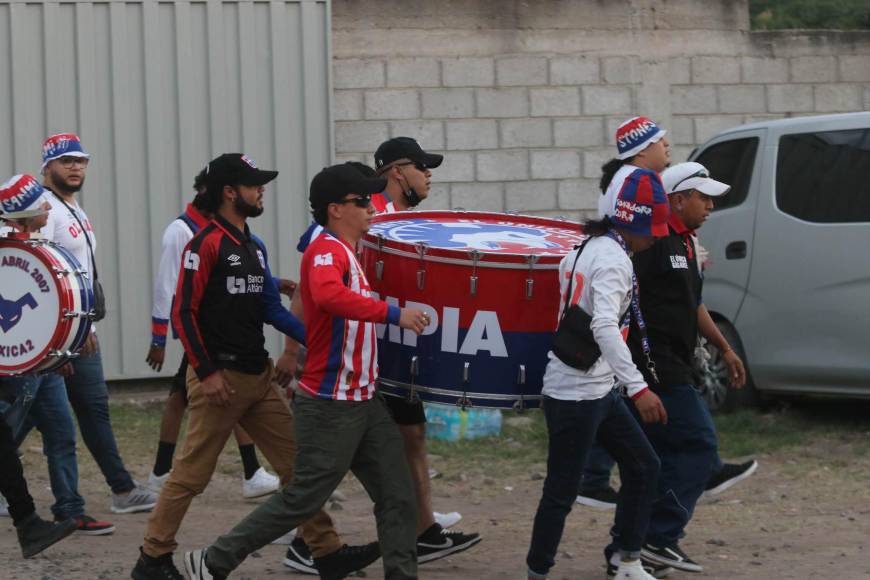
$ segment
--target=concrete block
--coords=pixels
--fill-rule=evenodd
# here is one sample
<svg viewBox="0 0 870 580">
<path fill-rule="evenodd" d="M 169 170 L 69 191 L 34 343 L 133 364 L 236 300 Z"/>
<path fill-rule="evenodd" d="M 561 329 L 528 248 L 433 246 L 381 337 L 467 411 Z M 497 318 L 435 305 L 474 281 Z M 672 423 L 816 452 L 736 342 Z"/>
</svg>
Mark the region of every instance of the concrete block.
<svg viewBox="0 0 870 580">
<path fill-rule="evenodd" d="M 600 179 L 602 173 L 601 166 L 616 156 L 616 150 L 615 145 L 612 147 L 587 150 L 583 152 L 583 168 L 582 177 L 590 179 Z"/>
<path fill-rule="evenodd" d="M 583 106 L 583 115 L 631 114 L 633 109 L 631 89 L 627 87 L 591 86 L 587 86 L 582 88 Z"/>
<path fill-rule="evenodd" d="M 630 84 L 639 83 L 641 79 L 640 63 L 639 58 L 632 56 L 630 57 L 605 57 L 601 59 L 602 77 L 603 82 L 609 84 Z"/>
<path fill-rule="evenodd" d="M 441 86 L 441 80 L 439 60 L 431 58 L 392 58 L 386 61 L 387 87 L 434 87 Z"/>
<path fill-rule="evenodd" d="M 719 116 L 705 116 L 695 118 L 695 135 L 698 143 L 702 143 L 725 129 L 731 128 L 742 123 L 742 116 Z M 674 155 L 674 151 L 672 151 L 672 158 Z M 675 149 L 680 146 L 675 145 Z"/>
<path fill-rule="evenodd" d="M 844 82 L 870 82 L 870 56 L 866 55 L 850 55 L 838 57 L 840 80 Z"/>
<path fill-rule="evenodd" d="M 597 211 L 597 203 L 601 193 L 598 187 L 598 179 L 572 179 L 570 180 L 561 180 L 558 184 L 558 208 L 565 210 L 593 210 Z"/>
<path fill-rule="evenodd" d="M 385 90 L 371 90 L 365 91 L 364 99 L 365 105 L 365 117 L 372 120 L 385 119 L 414 119 L 420 117 L 420 101 L 417 91 L 413 89 L 387 89 Z"/>
<path fill-rule="evenodd" d="M 389 138 L 389 125 L 384 122 L 335 122 L 335 129 L 336 153 L 372 152 L 384 141 Z"/>
<path fill-rule="evenodd" d="M 674 57 L 669 59 L 668 60 L 668 80 L 672 85 L 687 84 L 691 84 L 691 60 L 687 57 Z"/>
<path fill-rule="evenodd" d="M 554 144 L 558 147 L 599 147 L 605 144 L 603 124 L 600 118 L 588 118 L 586 119 L 558 119 L 553 122 Z"/>
<path fill-rule="evenodd" d="M 498 135 L 497 122 L 493 120 L 464 120 L 460 121 L 446 121 L 447 150 L 455 150 L 494 149 L 498 147 Z"/>
<path fill-rule="evenodd" d="M 740 82 L 740 62 L 737 57 L 715 56 L 700 56 L 692 58 L 691 62 L 692 76 L 692 84 L 736 84 Z"/>
<path fill-rule="evenodd" d="M 447 89 L 421 89 L 422 113 L 422 118 L 461 118 L 474 116 L 474 94 L 472 89 L 451 88 Z"/>
<path fill-rule="evenodd" d="M 498 86 L 523 86 L 546 85 L 548 80 L 548 63 L 546 57 L 521 56 L 496 59 L 496 81 Z"/>
<path fill-rule="evenodd" d="M 815 111 L 823 113 L 834 112 L 852 112 L 862 110 L 863 101 L 862 94 L 862 87 L 858 85 L 840 83 L 836 84 L 829 84 L 815 85 Z"/>
<path fill-rule="evenodd" d="M 694 131 L 694 122 L 691 117 L 683 116 L 674 116 L 671 121 L 671 125 L 667 137 L 670 143 L 674 145 L 692 145 L 697 143 Z"/>
<path fill-rule="evenodd" d="M 744 83 L 781 83 L 788 82 L 788 77 L 789 73 L 788 68 L 789 64 L 787 58 L 773 58 L 741 57 L 741 64 L 742 78 Z"/>
<path fill-rule="evenodd" d="M 358 90 L 337 90 L 333 92 L 333 110 L 334 120 L 338 121 L 359 120 L 363 118 L 363 92 Z"/>
<path fill-rule="evenodd" d="M 594 57 L 578 56 L 562 56 L 550 58 L 550 83 L 553 85 L 575 85 L 598 84 L 600 76 L 600 67 L 598 59 Z"/>
<path fill-rule="evenodd" d="M 790 77 L 791 82 L 812 82 L 816 83 L 835 82 L 837 75 L 837 61 L 836 57 L 830 56 L 803 56 L 790 59 L 790 68 L 791 72 Z"/>
<path fill-rule="evenodd" d="M 335 159 L 337 163 L 356 162 L 365 163 L 371 166 L 371 162 L 367 158 L 366 154 L 336 154 Z"/>
<path fill-rule="evenodd" d="M 764 86 L 758 85 L 735 85 L 731 86 L 722 86 L 718 87 L 719 97 L 719 110 L 723 113 L 757 113 L 764 112 L 766 108 L 765 90 Z"/>
<path fill-rule="evenodd" d="M 462 183 L 451 185 L 451 207 L 456 208 L 462 208 L 468 210 L 491 211 L 499 212 L 504 211 L 504 198 L 503 185 L 500 183 Z"/>
<path fill-rule="evenodd" d="M 558 116 L 576 116 L 580 114 L 580 100 L 579 87 L 562 87 L 558 88 L 548 87 L 546 88 L 533 88 L 529 90 L 531 110 L 531 116 L 553 117 Z"/>
<path fill-rule="evenodd" d="M 529 103 L 528 90 L 524 88 L 486 88 L 475 90 L 477 103 L 477 117 L 501 118 L 518 117 L 525 117 L 529 115 Z"/>
<path fill-rule="evenodd" d="M 502 150 L 496 151 L 478 152 L 477 157 L 477 181 L 515 181 L 528 179 L 528 152 L 524 150 Z"/>
<path fill-rule="evenodd" d="M 526 147 L 550 147 L 553 143 L 553 137 L 550 119 L 507 119 L 499 121 L 501 139 L 499 144 L 503 148 Z"/>
<path fill-rule="evenodd" d="M 671 100 L 672 110 L 674 114 L 707 114 L 717 112 L 717 99 L 714 87 L 710 86 L 671 86 Z"/>
<path fill-rule="evenodd" d="M 491 86 L 495 84 L 495 61 L 491 58 L 450 58 L 442 60 L 442 69 L 443 85 L 447 87 L 460 87 Z"/>
<path fill-rule="evenodd" d="M 557 209 L 557 185 L 555 181 L 526 181 L 507 183 L 505 186 L 506 210 L 524 212 L 531 211 L 552 210 Z"/>
<path fill-rule="evenodd" d="M 433 184 L 430 188 L 428 195 L 421 207 L 427 210 L 443 210 L 450 209 L 450 186 L 446 184 Z"/>
<path fill-rule="evenodd" d="M 417 140 L 426 151 L 433 150 L 442 150 L 446 148 L 446 143 L 443 122 L 435 120 L 431 121 L 412 120 L 408 121 L 396 121 L 391 123 L 391 137 L 397 137 L 404 136 L 411 137 Z"/>
<path fill-rule="evenodd" d="M 574 178 L 579 177 L 581 173 L 580 156 L 578 152 L 573 150 L 546 150 L 542 151 L 531 151 L 530 155 L 531 175 L 532 179 L 551 179 Z"/>
<path fill-rule="evenodd" d="M 687 161 L 689 156 L 695 147 L 693 146 L 688 146 L 680 145 L 678 146 L 673 146 L 671 149 L 671 157 L 670 161 L 672 165 L 674 164 L 681 163 Z"/>
<path fill-rule="evenodd" d="M 755 115 L 745 115 L 743 118 L 743 123 L 750 123 L 763 122 L 785 118 L 787 116 L 783 114 L 757 114 Z"/>
<path fill-rule="evenodd" d="M 769 85 L 767 88 L 768 112 L 808 112 L 814 110 L 813 97 L 813 87 L 809 85 L 789 84 L 784 84 L 780 85 Z"/>
<path fill-rule="evenodd" d="M 333 61 L 333 77 L 335 89 L 356 88 L 373 88 L 385 86 L 385 67 L 383 61 L 372 59 L 339 59 Z"/>
<path fill-rule="evenodd" d="M 444 154 L 444 160 L 441 166 L 433 170 L 433 181 L 446 183 L 459 182 L 467 182 L 474 181 L 475 177 L 475 164 L 474 153 L 468 152 L 461 152 L 449 151 Z"/>
</svg>

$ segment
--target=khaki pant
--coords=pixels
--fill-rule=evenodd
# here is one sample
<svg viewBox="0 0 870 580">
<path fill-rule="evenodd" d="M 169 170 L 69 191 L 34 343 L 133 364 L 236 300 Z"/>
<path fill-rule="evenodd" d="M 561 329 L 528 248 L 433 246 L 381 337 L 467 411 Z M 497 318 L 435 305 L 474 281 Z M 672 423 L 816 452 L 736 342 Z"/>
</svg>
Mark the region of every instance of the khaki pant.
<svg viewBox="0 0 870 580">
<path fill-rule="evenodd" d="M 237 422 L 244 428 L 280 476 L 282 485 L 287 485 L 292 478 L 296 449 L 293 433 L 293 417 L 272 383 L 273 366 L 270 360 L 268 367 L 262 374 L 254 375 L 228 370 L 221 371 L 227 384 L 235 391 L 227 407 L 211 406 L 202 391 L 200 382 L 192 369 L 188 369 L 187 378 L 189 406 L 187 436 L 180 453 L 175 459 L 172 471 L 162 490 L 157 504 L 149 519 L 143 549 L 148 556 L 157 557 L 172 552 L 177 548 L 176 533 L 193 498 L 204 491 L 213 474 L 218 457 Z M 329 516 L 320 509 L 300 527 L 300 532 L 315 557 L 322 557 L 339 549 L 342 545 Z"/>
</svg>

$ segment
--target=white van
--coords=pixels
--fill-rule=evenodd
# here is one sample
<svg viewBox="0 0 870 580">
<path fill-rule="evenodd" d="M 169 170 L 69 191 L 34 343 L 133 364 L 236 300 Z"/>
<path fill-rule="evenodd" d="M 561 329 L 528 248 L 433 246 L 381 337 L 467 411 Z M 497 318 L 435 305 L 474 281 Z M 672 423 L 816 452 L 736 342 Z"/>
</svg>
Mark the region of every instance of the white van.
<svg viewBox="0 0 870 580">
<path fill-rule="evenodd" d="M 712 408 L 732 409 L 751 402 L 755 395 L 804 394 L 870 398 L 870 112 L 795 118 L 743 125 L 720 133 L 693 152 L 690 158 L 705 165 L 716 179 L 732 185 L 730 193 L 716 200 L 716 209 L 699 232 L 702 245 L 710 251 L 710 262 L 705 273 L 704 300 L 714 319 L 747 363 L 755 390 L 729 391 L 719 355 L 711 345 L 712 362 L 702 381 Z"/>
</svg>

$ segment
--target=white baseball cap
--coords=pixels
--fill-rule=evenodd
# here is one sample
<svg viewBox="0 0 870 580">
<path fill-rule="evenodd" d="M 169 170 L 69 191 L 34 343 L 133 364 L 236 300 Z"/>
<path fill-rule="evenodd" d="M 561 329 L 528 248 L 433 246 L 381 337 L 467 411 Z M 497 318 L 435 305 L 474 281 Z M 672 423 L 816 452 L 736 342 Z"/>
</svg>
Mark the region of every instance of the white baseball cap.
<svg viewBox="0 0 870 580">
<path fill-rule="evenodd" d="M 668 168 L 660 175 L 666 192 L 670 194 L 684 191 L 697 190 L 706 195 L 716 197 L 726 194 L 730 190 L 731 186 L 710 178 L 710 173 L 702 164 L 695 162 L 683 162 Z"/>
</svg>

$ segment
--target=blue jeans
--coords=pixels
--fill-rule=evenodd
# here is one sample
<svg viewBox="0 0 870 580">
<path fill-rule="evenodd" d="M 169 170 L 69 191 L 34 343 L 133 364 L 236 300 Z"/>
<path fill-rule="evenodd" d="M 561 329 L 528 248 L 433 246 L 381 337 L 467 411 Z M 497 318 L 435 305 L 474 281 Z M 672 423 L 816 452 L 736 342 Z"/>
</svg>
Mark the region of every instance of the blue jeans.
<svg viewBox="0 0 870 580">
<path fill-rule="evenodd" d="M 602 446 L 595 442 L 587 455 L 586 463 L 579 487 L 579 492 L 590 491 L 607 490 L 610 486 L 610 475 L 615 462 Z"/>
<path fill-rule="evenodd" d="M 695 506 L 716 466 L 720 464 L 717 451 L 718 445 L 714 423 L 707 406 L 700 394 L 693 385 L 666 385 L 656 390 L 668 414 L 668 424 L 644 424 L 643 429 L 661 461 L 658 490 L 651 514 L 646 540 L 656 546 L 672 546 L 685 535 L 684 529 L 692 517 Z"/>
<path fill-rule="evenodd" d="M 19 397 L 8 411 L 6 417 L 14 435 L 16 446 L 20 446 L 34 425 L 43 436 L 43 452 L 47 459 L 51 488 L 56 501 L 50 510 L 58 520 L 84 515 L 84 501 L 78 492 L 78 478 L 76 448 L 76 434 L 63 379 L 56 373 L 35 376 L 9 377 L 3 381 L 19 390 Z"/>
<path fill-rule="evenodd" d="M 113 493 L 124 493 L 134 489 L 135 483 L 125 468 L 119 453 L 110 421 L 107 386 L 104 377 L 100 352 L 90 356 L 83 356 L 73 359 L 74 375 L 65 378 L 69 400 L 76 415 L 83 440 L 97 463 Z"/>
<path fill-rule="evenodd" d="M 620 492 L 613 529 L 613 546 L 627 556 L 638 556 L 645 535 L 651 508 L 655 495 L 659 461 L 640 427 L 617 392 L 612 391 L 600 399 L 583 401 L 565 401 L 544 397 L 543 406 L 548 429 L 548 466 L 541 499 L 535 517 L 530 548 L 527 557 L 528 570 L 540 575 L 546 575 L 555 562 L 555 556 L 563 533 L 565 521 L 574 504 L 579 483 L 589 450 L 596 439 L 619 464 L 623 482 Z"/>
</svg>

